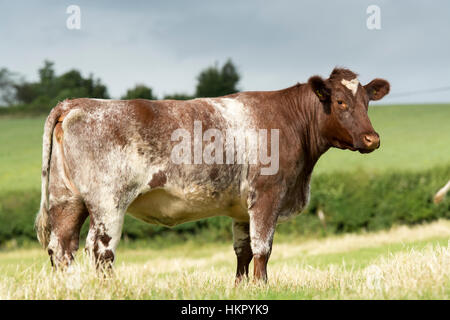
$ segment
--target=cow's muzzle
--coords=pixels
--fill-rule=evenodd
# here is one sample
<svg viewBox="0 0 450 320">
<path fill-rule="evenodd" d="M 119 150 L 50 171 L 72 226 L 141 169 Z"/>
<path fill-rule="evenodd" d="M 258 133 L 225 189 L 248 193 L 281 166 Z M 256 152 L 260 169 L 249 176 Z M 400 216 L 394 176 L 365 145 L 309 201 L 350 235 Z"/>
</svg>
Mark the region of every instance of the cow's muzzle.
<svg viewBox="0 0 450 320">
<path fill-rule="evenodd" d="M 375 132 L 373 133 L 368 133 L 362 134 L 361 138 L 362 144 L 361 148 L 358 148 L 361 153 L 368 153 L 373 151 L 378 148 L 379 148 L 380 144 L 380 140 L 379 135 Z"/>
</svg>

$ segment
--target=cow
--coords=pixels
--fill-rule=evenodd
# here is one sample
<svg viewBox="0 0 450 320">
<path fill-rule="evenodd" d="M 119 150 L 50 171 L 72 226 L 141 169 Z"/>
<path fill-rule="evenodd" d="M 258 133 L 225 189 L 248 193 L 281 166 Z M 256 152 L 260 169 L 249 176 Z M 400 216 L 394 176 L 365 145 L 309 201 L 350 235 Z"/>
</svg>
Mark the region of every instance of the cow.
<svg viewBox="0 0 450 320">
<path fill-rule="evenodd" d="M 440 189 L 438 191 L 435 195 L 434 198 L 434 203 L 437 204 L 441 203 L 446 195 L 450 189 L 450 181 L 448 181 L 447 184 Z"/>
<path fill-rule="evenodd" d="M 302 212 L 309 200 L 311 175 L 318 158 L 332 147 L 368 153 L 380 147 L 380 139 L 368 117 L 369 100 L 379 100 L 390 91 L 389 81 L 377 78 L 365 85 L 360 84 L 356 73 L 344 68 L 335 68 L 327 79 L 317 76 L 282 90 L 242 92 L 215 98 L 200 98 L 184 101 L 169 100 L 153 101 L 141 99 L 131 100 L 104 100 L 84 98 L 63 101 L 51 110 L 44 127 L 42 166 L 42 194 L 40 208 L 35 224 L 39 241 L 47 250 L 53 267 L 65 269 L 72 261 L 79 244 L 80 229 L 86 218 L 91 218 L 85 247 L 97 266 L 111 266 L 115 258 L 115 250 L 120 240 L 125 212 L 147 223 L 169 226 L 214 216 L 232 217 L 233 245 L 237 260 L 236 283 L 248 277 L 250 261 L 254 260 L 254 280 L 267 281 L 267 265 L 271 252 L 276 224 L 289 219 Z M 259 154 L 252 147 L 256 141 L 262 142 L 256 146 Z M 260 132 L 255 141 L 255 132 Z"/>
</svg>

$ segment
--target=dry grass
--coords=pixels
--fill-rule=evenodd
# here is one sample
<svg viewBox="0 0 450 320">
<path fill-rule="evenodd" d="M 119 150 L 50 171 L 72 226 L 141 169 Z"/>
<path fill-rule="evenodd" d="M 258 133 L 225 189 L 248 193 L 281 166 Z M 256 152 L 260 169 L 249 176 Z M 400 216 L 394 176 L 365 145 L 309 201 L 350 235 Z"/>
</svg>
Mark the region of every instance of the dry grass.
<svg viewBox="0 0 450 320">
<path fill-rule="evenodd" d="M 306 253 L 312 255 L 344 252 L 348 251 L 357 250 L 363 248 L 371 248 L 396 243 L 402 243 L 414 241 L 421 241 L 435 237 L 446 238 L 450 238 L 450 220 L 441 220 L 437 222 L 410 227 L 406 226 L 397 226 L 388 230 L 371 233 L 355 234 L 347 234 L 339 236 L 330 236 L 324 239 L 310 240 L 295 246 L 295 251 Z M 289 251 L 289 243 L 285 249 L 283 244 L 279 246 L 284 252 Z"/>
<path fill-rule="evenodd" d="M 43 251 L 34 249 L 0 253 L 0 299 L 256 299 L 260 298 L 273 299 L 450 299 L 450 251 L 447 241 L 450 234 L 450 221 L 440 221 L 431 224 L 410 228 L 402 227 L 378 233 L 358 235 L 347 235 L 321 240 L 277 244 L 270 263 L 269 283 L 265 285 L 246 282 L 236 288 L 233 281 L 234 257 L 231 249 L 224 245 L 209 245 L 198 248 L 189 245 L 160 250 L 143 249 L 137 250 L 121 249 L 119 253 L 122 260 L 117 263 L 113 277 L 104 278 L 97 274 L 84 256 L 80 255 L 69 271 L 65 273 L 51 271 Z M 371 257 L 364 257 L 367 250 L 377 250 Z M 399 249 L 389 245 L 403 243 Z M 353 263 L 345 263 L 350 257 L 354 257 Z M 316 262 L 318 258 L 323 259 L 321 263 Z M 336 260 L 336 254 L 343 259 Z"/>
</svg>

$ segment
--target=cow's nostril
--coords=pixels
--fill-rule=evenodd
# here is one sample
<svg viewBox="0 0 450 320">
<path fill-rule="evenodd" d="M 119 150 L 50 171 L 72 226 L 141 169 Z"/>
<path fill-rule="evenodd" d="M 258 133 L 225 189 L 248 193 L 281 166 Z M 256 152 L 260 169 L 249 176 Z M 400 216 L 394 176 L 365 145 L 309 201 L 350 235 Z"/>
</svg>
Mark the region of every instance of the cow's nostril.
<svg viewBox="0 0 450 320">
<path fill-rule="evenodd" d="M 373 140 L 372 137 L 368 136 L 370 135 L 365 135 L 364 138 L 366 143 L 370 144 Z"/>
<path fill-rule="evenodd" d="M 364 143 L 368 149 L 375 149 L 379 147 L 379 138 L 377 134 L 365 134 L 363 140 L 364 138 Z"/>
</svg>

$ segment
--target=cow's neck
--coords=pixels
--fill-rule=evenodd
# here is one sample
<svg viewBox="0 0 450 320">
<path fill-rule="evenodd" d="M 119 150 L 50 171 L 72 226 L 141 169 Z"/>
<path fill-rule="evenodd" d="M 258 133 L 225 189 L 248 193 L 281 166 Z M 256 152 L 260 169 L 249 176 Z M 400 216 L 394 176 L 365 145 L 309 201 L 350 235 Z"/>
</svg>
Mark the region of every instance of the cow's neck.
<svg viewBox="0 0 450 320">
<path fill-rule="evenodd" d="M 329 144 L 326 142 L 321 133 L 321 116 L 323 112 L 323 107 L 309 87 L 305 84 L 299 84 L 295 86 L 287 89 L 285 109 L 287 108 L 289 115 L 294 119 L 290 123 L 292 130 L 296 132 L 300 146 L 301 151 L 300 158 L 303 162 L 302 171 L 302 175 L 306 177 L 310 176 L 315 165 L 321 155 L 329 149 Z"/>
<path fill-rule="evenodd" d="M 320 156 L 327 151 L 329 147 L 322 136 L 320 128 L 321 114 L 323 107 L 306 84 L 300 84 L 295 86 L 281 91 L 280 94 L 281 100 L 276 101 L 284 122 L 285 132 L 291 134 L 284 143 L 286 143 L 286 154 L 280 154 L 280 157 L 287 157 L 284 162 L 290 165 L 290 169 L 294 170 L 287 176 L 289 187 L 279 211 L 284 215 L 288 216 L 293 213 L 302 211 L 309 201 L 310 187 L 310 181 L 313 169 Z"/>
</svg>

